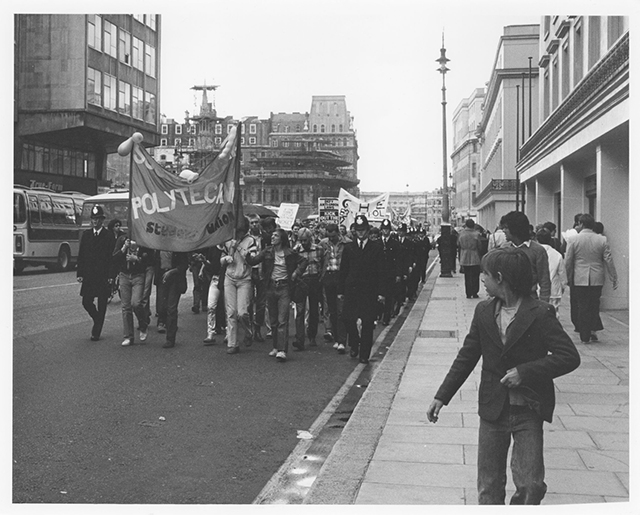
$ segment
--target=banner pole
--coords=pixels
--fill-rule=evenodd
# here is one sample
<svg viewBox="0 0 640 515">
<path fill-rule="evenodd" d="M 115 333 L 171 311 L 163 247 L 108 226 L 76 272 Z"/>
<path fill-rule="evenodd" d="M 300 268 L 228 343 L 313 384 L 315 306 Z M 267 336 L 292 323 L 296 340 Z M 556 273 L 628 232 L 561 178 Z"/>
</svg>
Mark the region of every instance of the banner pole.
<svg viewBox="0 0 640 515">
<path fill-rule="evenodd" d="M 129 239 L 133 239 L 132 215 L 132 192 L 133 186 L 132 182 L 133 168 L 133 148 L 130 154 L 129 186 L 129 192 L 128 215 L 128 219 L 127 223 L 129 235 Z"/>
<path fill-rule="evenodd" d="M 236 217 L 236 229 L 240 223 L 240 219 L 243 215 L 243 208 L 240 188 L 241 158 L 241 132 L 242 122 L 240 120 L 237 125 L 236 138 L 236 148 L 235 171 L 234 181 L 236 188 L 235 188 L 237 199 L 235 200 L 234 213 Z"/>
</svg>

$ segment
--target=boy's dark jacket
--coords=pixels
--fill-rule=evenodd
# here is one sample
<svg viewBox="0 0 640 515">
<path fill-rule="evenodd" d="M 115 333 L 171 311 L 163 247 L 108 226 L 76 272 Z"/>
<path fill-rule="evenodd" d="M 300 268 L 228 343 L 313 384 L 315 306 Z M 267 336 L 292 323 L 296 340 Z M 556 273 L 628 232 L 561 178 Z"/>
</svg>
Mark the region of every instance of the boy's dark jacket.
<svg viewBox="0 0 640 515">
<path fill-rule="evenodd" d="M 469 333 L 435 397 L 447 405 L 468 377 L 482 356 L 481 382 L 479 389 L 479 417 L 492 422 L 497 419 L 509 397 L 509 389 L 500 382 L 509 369 L 516 367 L 522 382 L 515 390 L 522 394 L 531 408 L 535 410 L 546 422 L 551 422 L 555 403 L 553 378 L 566 374 L 577 368 L 580 363 L 580 356 L 573 343 L 560 324 L 551 305 L 527 296 L 523 298 L 519 309 L 507 332 L 507 341 L 503 346 L 495 316 L 497 298 L 481 302 L 477 305 Z"/>
</svg>

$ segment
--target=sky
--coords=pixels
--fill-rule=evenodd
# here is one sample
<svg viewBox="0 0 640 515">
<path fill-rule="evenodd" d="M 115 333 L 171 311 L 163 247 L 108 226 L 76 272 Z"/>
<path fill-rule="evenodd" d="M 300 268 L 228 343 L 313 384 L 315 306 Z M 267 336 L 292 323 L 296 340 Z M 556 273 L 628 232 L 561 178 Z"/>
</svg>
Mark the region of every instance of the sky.
<svg viewBox="0 0 640 515">
<path fill-rule="evenodd" d="M 344 95 L 357 132 L 359 157 L 358 170 L 361 191 L 417 191 L 432 190 L 442 185 L 442 77 L 438 70 L 443 31 L 450 71 L 446 75 L 448 155 L 451 151 L 451 116 L 461 101 L 489 80 L 503 28 L 507 25 L 540 23 L 540 12 L 478 10 L 478 3 L 448 2 L 445 9 L 434 9 L 434 3 L 414 0 L 332 1 L 249 0 L 240 2 L 212 2 L 201 8 L 162 12 L 160 113 L 182 121 L 185 110 L 197 115 L 202 96 L 189 88 L 197 84 L 220 85 L 214 97 L 218 116 L 268 118 L 270 112 L 309 112 L 313 95 Z"/>
</svg>

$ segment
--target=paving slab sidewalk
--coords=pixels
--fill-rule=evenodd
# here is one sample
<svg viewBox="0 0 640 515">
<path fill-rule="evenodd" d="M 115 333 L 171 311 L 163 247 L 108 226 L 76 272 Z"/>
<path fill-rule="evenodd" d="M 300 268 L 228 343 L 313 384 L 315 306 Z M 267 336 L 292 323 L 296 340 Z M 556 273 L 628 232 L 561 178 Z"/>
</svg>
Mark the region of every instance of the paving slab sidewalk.
<svg viewBox="0 0 640 515">
<path fill-rule="evenodd" d="M 305 504 L 417 504 L 456 505 L 477 504 L 476 478 L 477 430 L 477 391 L 481 373 L 479 365 L 448 406 L 443 408 L 438 424 L 427 423 L 426 410 L 463 341 L 479 300 L 465 298 L 463 276 L 455 273 L 453 278 L 441 278 L 436 264 L 403 326 L 375 374 L 305 499 Z M 569 319 L 569 295 L 562 300 L 560 320 L 580 352 L 583 364 L 576 371 L 555 381 L 557 406 L 552 425 L 545 423 L 545 453 L 547 494 L 542 504 L 627 503 L 629 499 L 629 311 L 602 312 L 605 331 L 599 333 L 600 342 L 582 345 Z M 514 491 L 509 477 L 507 496 Z"/>
</svg>

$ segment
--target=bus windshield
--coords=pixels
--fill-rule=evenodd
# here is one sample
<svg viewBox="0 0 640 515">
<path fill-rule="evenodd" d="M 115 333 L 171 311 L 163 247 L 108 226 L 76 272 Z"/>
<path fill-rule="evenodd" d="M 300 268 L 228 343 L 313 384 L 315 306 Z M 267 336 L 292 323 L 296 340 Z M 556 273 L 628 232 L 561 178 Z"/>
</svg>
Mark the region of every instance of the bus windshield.
<svg viewBox="0 0 640 515">
<path fill-rule="evenodd" d="M 14 224 L 21 224 L 27 222 L 27 214 L 25 196 L 21 193 L 14 191 Z"/>
</svg>

